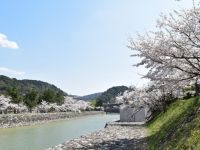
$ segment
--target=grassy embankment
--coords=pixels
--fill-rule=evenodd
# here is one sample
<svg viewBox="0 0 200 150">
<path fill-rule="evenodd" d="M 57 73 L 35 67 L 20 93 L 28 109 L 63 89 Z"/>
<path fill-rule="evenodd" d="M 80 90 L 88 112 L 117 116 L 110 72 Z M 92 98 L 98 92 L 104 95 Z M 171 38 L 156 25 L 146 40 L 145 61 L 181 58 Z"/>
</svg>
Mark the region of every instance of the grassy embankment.
<svg viewBox="0 0 200 150">
<path fill-rule="evenodd" d="M 200 149 L 200 97 L 195 97 L 197 98 L 193 98 L 185 100 L 179 100 L 175 102 L 170 105 L 165 113 L 160 114 L 150 122 L 146 125 L 149 131 L 149 136 L 148 140 L 149 144 L 149 149 Z"/>
</svg>

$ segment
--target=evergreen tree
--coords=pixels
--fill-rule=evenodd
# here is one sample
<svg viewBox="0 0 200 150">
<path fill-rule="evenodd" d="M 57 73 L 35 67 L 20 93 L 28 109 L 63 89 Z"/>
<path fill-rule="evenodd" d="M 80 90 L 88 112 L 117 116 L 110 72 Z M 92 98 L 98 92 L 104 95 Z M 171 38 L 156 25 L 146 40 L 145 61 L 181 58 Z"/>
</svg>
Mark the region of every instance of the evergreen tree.
<svg viewBox="0 0 200 150">
<path fill-rule="evenodd" d="M 47 102 L 48 102 L 52 103 L 55 102 L 55 95 L 56 95 L 54 91 L 49 89 L 48 89 L 44 91 L 42 97 L 41 96 L 42 100 L 43 100 Z"/>
<path fill-rule="evenodd" d="M 38 95 L 36 91 L 32 90 L 30 91 L 25 95 L 24 99 L 24 103 L 28 108 L 30 113 L 31 111 L 32 113 L 32 109 L 37 105 L 38 101 Z"/>
<path fill-rule="evenodd" d="M 11 98 L 13 103 L 20 103 L 21 102 L 21 98 L 19 90 L 15 87 L 11 87 L 13 88 L 8 88 L 7 93 Z"/>
<path fill-rule="evenodd" d="M 62 92 L 57 92 L 55 98 L 55 102 L 59 105 L 63 104 L 64 102 L 64 97 Z"/>
</svg>

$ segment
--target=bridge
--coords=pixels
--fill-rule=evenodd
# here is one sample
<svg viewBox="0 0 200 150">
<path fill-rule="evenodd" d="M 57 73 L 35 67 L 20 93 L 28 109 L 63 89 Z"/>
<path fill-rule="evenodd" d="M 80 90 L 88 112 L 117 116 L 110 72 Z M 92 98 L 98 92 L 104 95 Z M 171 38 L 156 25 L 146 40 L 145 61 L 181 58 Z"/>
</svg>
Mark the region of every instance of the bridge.
<svg viewBox="0 0 200 150">
<path fill-rule="evenodd" d="M 119 113 L 120 111 L 120 105 L 124 104 L 122 103 L 109 103 L 107 104 L 103 104 L 104 110 L 105 112 L 112 113 Z"/>
</svg>

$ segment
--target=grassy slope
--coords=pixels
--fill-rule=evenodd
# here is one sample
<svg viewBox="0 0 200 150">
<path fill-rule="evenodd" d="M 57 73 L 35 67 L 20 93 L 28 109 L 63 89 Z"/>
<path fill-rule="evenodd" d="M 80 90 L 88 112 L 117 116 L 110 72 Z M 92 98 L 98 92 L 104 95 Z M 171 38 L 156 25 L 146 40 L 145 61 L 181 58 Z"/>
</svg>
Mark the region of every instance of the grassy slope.
<svg viewBox="0 0 200 150">
<path fill-rule="evenodd" d="M 149 123 L 147 125 L 148 128 L 150 133 L 149 139 L 149 143 L 150 149 L 200 149 L 200 112 L 198 111 L 200 107 L 200 98 L 190 98 L 192 99 L 185 100 L 181 100 L 177 101 L 170 105 L 166 112 L 164 113 L 159 114 L 156 118 Z"/>
</svg>

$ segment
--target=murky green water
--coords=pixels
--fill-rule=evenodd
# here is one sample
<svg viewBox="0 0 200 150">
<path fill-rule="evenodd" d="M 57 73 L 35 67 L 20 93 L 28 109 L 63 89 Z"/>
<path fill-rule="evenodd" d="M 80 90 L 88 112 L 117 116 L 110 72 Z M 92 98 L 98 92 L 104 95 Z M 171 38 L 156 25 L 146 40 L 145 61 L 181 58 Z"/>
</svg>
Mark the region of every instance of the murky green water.
<svg viewBox="0 0 200 150">
<path fill-rule="evenodd" d="M 87 134 L 91 132 L 99 130 L 104 128 L 106 122 L 110 121 L 119 120 L 119 115 L 115 114 L 111 114 L 107 115 L 102 114 L 100 115 L 86 116 L 84 117 L 76 118 L 62 121 L 54 122 L 38 125 L 37 125 L 22 127 L 4 129 L 0 129 L 0 150 L 44 150 L 44 149 L 64 142 L 64 141 L 79 137 L 81 135 Z"/>
</svg>

